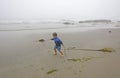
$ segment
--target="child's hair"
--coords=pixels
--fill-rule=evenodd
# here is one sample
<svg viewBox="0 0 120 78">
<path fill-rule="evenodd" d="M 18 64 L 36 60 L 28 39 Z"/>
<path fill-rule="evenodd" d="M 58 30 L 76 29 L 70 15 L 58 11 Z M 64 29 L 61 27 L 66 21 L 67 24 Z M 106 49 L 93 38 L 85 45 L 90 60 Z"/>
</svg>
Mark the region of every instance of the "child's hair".
<svg viewBox="0 0 120 78">
<path fill-rule="evenodd" d="M 51 34 L 54 36 L 57 36 L 57 33 L 55 32 Z"/>
</svg>

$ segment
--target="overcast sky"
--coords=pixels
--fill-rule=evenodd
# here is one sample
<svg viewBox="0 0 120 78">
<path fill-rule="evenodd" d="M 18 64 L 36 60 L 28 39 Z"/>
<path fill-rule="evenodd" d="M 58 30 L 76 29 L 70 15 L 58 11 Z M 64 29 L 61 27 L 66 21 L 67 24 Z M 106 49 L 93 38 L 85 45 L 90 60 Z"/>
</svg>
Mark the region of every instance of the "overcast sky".
<svg viewBox="0 0 120 78">
<path fill-rule="evenodd" d="M 31 19 L 48 18 L 66 19 L 70 18 L 73 19 L 75 18 L 83 20 L 84 19 L 111 19 L 120 20 L 120 0 L 0 0 L 0 19 Z"/>
</svg>

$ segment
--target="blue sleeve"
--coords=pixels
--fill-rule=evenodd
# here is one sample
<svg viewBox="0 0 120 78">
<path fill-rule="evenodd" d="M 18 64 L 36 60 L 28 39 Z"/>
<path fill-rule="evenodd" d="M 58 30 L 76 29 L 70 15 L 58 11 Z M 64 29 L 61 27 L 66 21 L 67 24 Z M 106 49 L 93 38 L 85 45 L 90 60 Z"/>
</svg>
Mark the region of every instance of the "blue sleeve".
<svg viewBox="0 0 120 78">
<path fill-rule="evenodd" d="M 54 38 L 51 38 L 51 40 L 54 40 Z"/>
</svg>

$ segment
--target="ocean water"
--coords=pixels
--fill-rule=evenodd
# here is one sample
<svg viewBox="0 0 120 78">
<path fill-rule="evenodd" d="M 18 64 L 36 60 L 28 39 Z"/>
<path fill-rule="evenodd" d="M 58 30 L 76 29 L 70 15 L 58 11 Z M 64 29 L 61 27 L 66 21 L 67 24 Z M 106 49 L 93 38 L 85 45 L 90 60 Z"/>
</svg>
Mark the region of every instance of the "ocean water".
<svg viewBox="0 0 120 78">
<path fill-rule="evenodd" d="M 79 23 L 79 21 L 77 20 L 0 20 L 0 31 L 34 31 L 49 32 L 74 32 L 85 31 L 97 29 L 112 28 L 116 28 L 120 27 L 120 24 L 117 22 L 113 22 L 109 23 L 105 22 L 107 23 L 103 22 L 105 23 L 100 22 L 102 23 L 95 22 L 89 23 Z"/>
</svg>

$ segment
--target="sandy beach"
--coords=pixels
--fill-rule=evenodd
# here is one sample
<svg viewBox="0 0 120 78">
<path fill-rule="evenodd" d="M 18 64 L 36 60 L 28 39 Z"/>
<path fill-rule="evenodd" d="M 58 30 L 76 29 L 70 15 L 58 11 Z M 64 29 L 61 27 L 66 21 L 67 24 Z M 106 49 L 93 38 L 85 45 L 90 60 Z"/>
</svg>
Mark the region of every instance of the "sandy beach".
<svg viewBox="0 0 120 78">
<path fill-rule="evenodd" d="M 120 0 L 0 0 L 0 78 L 120 78 Z M 64 46 L 60 46 L 63 42 Z M 56 54 L 55 48 L 58 50 Z M 58 34 L 58 38 L 54 38 L 57 36 Z"/>
<path fill-rule="evenodd" d="M 13 31 L 1 31 L 0 34 L 0 78 L 120 78 L 120 28 L 107 28 L 105 29 L 99 29 L 86 31 L 80 32 L 69 32 L 71 33 L 58 32 L 59 37 L 62 39 L 65 46 L 65 51 L 63 48 L 64 53 L 64 57 L 59 54 L 55 56 L 53 51 L 54 43 L 54 42 L 47 40 L 48 39 L 52 38 L 51 33 L 45 33 L 38 31 L 40 30 Z M 92 51 L 85 50 L 86 49 L 97 50 L 102 49 L 105 48 L 111 48 L 115 50 L 112 52 Z M 37 41 L 40 39 L 46 39 L 46 42 L 41 42 Z M 80 59 L 75 61 L 68 59 Z M 80 49 L 84 49 L 84 50 L 80 50 Z"/>
</svg>

